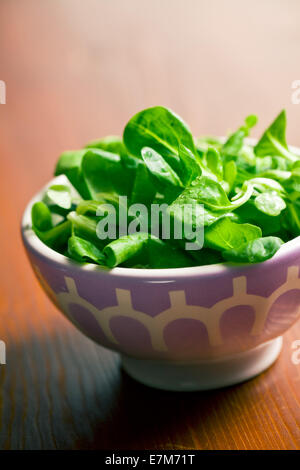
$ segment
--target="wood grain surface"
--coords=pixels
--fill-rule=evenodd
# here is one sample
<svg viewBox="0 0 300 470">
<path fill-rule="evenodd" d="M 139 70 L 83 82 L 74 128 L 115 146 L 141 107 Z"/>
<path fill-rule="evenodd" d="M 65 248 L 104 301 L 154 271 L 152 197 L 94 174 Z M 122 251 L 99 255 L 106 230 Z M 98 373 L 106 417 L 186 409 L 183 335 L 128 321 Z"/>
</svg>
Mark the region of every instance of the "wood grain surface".
<svg viewBox="0 0 300 470">
<path fill-rule="evenodd" d="M 184 117 L 196 134 L 222 134 L 238 126 L 245 115 L 254 111 L 261 117 L 256 136 L 283 106 L 287 109 L 289 122 L 288 139 L 291 144 L 300 145 L 300 107 L 291 103 L 292 81 L 299 79 L 300 31 L 300 1 L 180 0 L 26 0 L 0 0 L 0 79 L 7 83 L 7 103 L 0 106 L 0 260 L 0 339 L 7 344 L 7 364 L 0 366 L 0 449 L 300 449 L 300 366 L 292 363 L 292 342 L 300 337 L 300 323 L 285 334 L 282 354 L 274 366 L 257 378 L 241 385 L 214 392 L 182 394 L 154 391 L 134 382 L 120 370 L 118 356 L 94 344 L 70 325 L 47 299 L 34 278 L 24 253 L 19 234 L 20 217 L 28 200 L 51 177 L 56 158 L 63 149 L 80 147 L 89 139 L 120 132 L 125 122 L 137 110 L 156 104 L 168 105 Z"/>
</svg>

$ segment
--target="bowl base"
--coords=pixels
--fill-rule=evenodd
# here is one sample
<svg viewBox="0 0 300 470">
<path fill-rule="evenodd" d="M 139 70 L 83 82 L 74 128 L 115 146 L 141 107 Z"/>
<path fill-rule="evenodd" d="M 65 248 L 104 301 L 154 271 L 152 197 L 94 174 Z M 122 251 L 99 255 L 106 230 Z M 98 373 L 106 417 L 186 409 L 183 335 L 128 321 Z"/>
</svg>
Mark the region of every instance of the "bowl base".
<svg viewBox="0 0 300 470">
<path fill-rule="evenodd" d="M 278 337 L 253 349 L 244 352 L 229 356 L 198 361 L 184 362 L 160 360 L 149 360 L 135 359 L 122 354 L 122 364 L 125 371 L 133 378 L 145 385 L 164 390 L 173 391 L 197 391 L 215 389 L 232 385 L 245 381 L 259 374 L 269 367 L 277 359 L 282 347 L 282 337 Z"/>
</svg>

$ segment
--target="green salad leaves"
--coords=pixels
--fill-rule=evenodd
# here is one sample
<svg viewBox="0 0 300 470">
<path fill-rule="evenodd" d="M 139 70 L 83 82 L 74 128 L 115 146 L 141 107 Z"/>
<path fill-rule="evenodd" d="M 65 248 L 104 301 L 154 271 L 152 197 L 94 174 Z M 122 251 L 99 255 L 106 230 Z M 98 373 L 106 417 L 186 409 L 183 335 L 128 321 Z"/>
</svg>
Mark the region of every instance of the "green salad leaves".
<svg viewBox="0 0 300 470">
<path fill-rule="evenodd" d="M 286 142 L 286 114 L 283 110 L 266 130 L 254 147 L 245 140 L 258 119 L 255 115 L 248 116 L 242 125 L 225 140 L 213 137 L 194 138 L 187 124 L 171 110 L 158 106 L 141 111 L 131 118 L 125 127 L 123 137 L 111 136 L 88 143 L 83 149 L 65 152 L 60 156 L 55 171 L 55 176 L 64 175 L 66 182 L 50 185 L 41 200 L 32 206 L 32 227 L 39 238 L 49 247 L 81 263 L 92 263 L 111 268 L 116 266 L 157 269 L 207 265 L 228 261 L 236 263 L 257 263 L 271 258 L 284 243 L 300 234 L 300 157 L 291 151 Z"/>
</svg>

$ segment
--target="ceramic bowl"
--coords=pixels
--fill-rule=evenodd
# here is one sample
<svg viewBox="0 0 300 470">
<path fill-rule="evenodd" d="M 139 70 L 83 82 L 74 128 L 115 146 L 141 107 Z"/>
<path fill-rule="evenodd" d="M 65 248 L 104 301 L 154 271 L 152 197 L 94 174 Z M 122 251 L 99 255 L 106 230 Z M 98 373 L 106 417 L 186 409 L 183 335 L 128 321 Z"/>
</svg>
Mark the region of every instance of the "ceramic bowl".
<svg viewBox="0 0 300 470">
<path fill-rule="evenodd" d="M 132 377 L 147 385 L 168 390 L 202 390 L 231 385 L 250 378 L 262 372 L 276 360 L 282 345 L 281 335 L 300 317 L 300 281 L 299 277 L 300 255 L 300 237 L 284 244 L 273 258 L 261 264 L 249 265 L 231 265 L 227 263 L 202 267 L 151 270 L 141 269 L 115 268 L 111 270 L 90 264 L 82 265 L 52 250 L 41 242 L 31 228 L 31 205 L 41 199 L 44 189 L 30 202 L 25 211 L 22 223 L 22 236 L 31 265 L 43 289 L 59 310 L 84 334 L 103 346 L 121 354 L 123 367 Z M 63 182 L 60 176 L 48 184 Z"/>
</svg>

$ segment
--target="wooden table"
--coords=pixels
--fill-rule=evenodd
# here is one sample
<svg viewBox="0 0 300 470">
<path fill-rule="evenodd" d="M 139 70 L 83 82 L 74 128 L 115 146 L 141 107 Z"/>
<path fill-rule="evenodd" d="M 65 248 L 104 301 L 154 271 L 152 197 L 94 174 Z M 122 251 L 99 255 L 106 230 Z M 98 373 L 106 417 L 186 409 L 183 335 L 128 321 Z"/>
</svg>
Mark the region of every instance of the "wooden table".
<svg viewBox="0 0 300 470">
<path fill-rule="evenodd" d="M 156 104 L 169 105 L 187 120 L 195 133 L 223 133 L 238 126 L 247 113 L 257 112 L 261 117 L 258 134 L 283 106 L 287 108 L 289 123 L 288 139 L 291 143 L 300 145 L 300 107 L 291 103 L 291 81 L 299 79 L 300 3 L 292 1 L 247 1 L 147 0 L 60 0 L 28 1 L 0 0 L 0 78 L 7 84 L 7 103 L 0 106 L 0 197 L 1 203 L 0 338 L 7 344 L 7 364 L 0 366 L 0 449 L 296 449 L 300 443 L 300 366 L 291 363 L 292 342 L 300 337 L 300 324 L 293 327 L 284 337 L 283 351 L 276 364 L 256 379 L 235 387 L 207 393 L 175 394 L 151 390 L 136 383 L 120 371 L 118 356 L 94 344 L 71 326 L 47 299 L 35 280 L 25 256 L 19 234 L 20 217 L 27 201 L 50 178 L 57 157 L 63 149 L 81 147 L 87 140 L 108 134 L 121 133 L 123 125 L 135 111 Z"/>
</svg>

